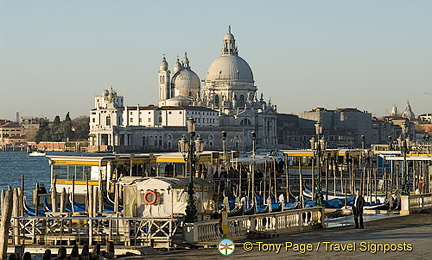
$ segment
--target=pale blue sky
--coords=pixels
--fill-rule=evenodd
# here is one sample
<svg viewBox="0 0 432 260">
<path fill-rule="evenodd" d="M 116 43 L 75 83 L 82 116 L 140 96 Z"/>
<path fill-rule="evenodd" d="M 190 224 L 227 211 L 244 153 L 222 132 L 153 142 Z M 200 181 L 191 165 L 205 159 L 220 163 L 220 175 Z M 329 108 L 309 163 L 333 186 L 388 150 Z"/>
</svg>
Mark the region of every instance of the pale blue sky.
<svg viewBox="0 0 432 260">
<path fill-rule="evenodd" d="M 252 68 L 256 85 L 266 100 L 271 99 L 281 113 L 299 113 L 317 107 L 332 109 L 343 107 L 356 107 L 379 116 L 388 114 L 395 103 L 402 112 L 408 99 L 415 114 L 432 112 L 432 0 L 401 1 L 393 0 L 347 1 L 126 1 L 0 1 L 0 118 L 14 119 L 17 111 L 22 116 L 45 116 L 51 119 L 60 114 L 62 120 L 69 110 L 72 118 L 88 114 L 94 105 L 94 97 L 111 85 L 124 97 L 127 105 L 139 105 L 157 104 L 157 72 L 164 53 L 172 69 L 176 55 L 182 56 L 187 51 L 193 69 L 203 81 L 211 62 L 219 57 L 223 38 L 230 24 L 237 43 L 240 56 L 246 60 Z"/>
</svg>

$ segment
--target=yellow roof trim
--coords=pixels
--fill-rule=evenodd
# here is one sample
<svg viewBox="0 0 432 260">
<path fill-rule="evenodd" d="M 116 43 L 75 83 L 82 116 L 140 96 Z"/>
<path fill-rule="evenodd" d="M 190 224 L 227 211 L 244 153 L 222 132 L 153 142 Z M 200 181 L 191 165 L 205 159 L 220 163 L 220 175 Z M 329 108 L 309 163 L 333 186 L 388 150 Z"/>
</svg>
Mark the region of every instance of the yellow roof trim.
<svg viewBox="0 0 432 260">
<path fill-rule="evenodd" d="M 107 162 L 105 161 L 101 162 L 97 161 L 82 161 L 64 160 L 53 160 L 52 159 L 51 164 L 56 165 L 87 165 L 96 166 L 100 165 L 105 166 L 107 165 Z"/>
<path fill-rule="evenodd" d="M 56 180 L 55 184 L 61 184 L 68 185 L 72 185 L 72 180 Z M 75 185 L 86 185 L 87 183 L 86 181 L 75 181 Z M 99 185 L 99 181 L 88 181 L 89 186 L 90 185 Z M 52 180 L 53 185 L 54 184 L 54 180 Z M 102 181 L 103 183 L 105 182 L 103 181 Z"/>
</svg>

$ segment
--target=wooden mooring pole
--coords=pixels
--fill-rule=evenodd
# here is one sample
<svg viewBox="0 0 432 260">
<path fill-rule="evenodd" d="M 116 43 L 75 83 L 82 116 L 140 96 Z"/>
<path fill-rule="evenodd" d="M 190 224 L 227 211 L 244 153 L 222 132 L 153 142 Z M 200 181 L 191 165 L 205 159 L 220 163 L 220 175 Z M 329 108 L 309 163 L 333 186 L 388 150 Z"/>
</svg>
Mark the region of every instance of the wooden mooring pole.
<svg viewBox="0 0 432 260">
<path fill-rule="evenodd" d="M 51 190 L 51 204 L 52 212 L 57 212 L 57 193 L 56 188 L 54 185 Z"/>
<path fill-rule="evenodd" d="M 9 228 L 11 223 L 11 219 L 13 204 L 13 192 L 11 186 L 9 186 L 8 189 L 5 194 L 4 198 L 2 202 L 2 216 L 0 230 L 0 258 L 3 259 L 7 259 L 7 248 L 8 244 Z"/>
<path fill-rule="evenodd" d="M 18 188 L 14 188 L 13 191 L 13 201 L 16 203 L 13 203 L 12 207 L 13 227 L 13 241 L 14 245 L 18 245 L 20 244 L 19 237 L 19 222 L 17 217 L 19 216 L 19 204 L 18 206 L 19 198 L 19 193 Z"/>
</svg>

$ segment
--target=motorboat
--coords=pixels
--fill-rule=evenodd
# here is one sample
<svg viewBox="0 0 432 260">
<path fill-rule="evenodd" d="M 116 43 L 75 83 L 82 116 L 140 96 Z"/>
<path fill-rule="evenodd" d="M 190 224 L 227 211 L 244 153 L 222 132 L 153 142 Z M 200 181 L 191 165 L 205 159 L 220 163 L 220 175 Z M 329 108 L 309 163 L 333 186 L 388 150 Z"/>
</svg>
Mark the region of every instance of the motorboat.
<svg viewBox="0 0 432 260">
<path fill-rule="evenodd" d="M 34 151 L 30 153 L 29 152 L 29 156 L 39 157 L 43 157 L 46 156 L 46 153 L 41 151 Z"/>
</svg>

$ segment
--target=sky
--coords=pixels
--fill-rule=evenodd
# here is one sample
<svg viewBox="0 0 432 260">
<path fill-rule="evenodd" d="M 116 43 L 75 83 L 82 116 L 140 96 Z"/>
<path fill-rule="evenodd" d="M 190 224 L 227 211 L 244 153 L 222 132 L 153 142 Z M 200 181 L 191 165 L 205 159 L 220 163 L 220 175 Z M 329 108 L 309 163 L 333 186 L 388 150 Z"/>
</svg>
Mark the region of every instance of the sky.
<svg viewBox="0 0 432 260">
<path fill-rule="evenodd" d="M 164 54 L 172 71 L 177 54 L 181 59 L 187 50 L 192 70 L 203 80 L 211 63 L 220 56 L 223 38 L 230 25 L 239 51 L 239 56 L 246 60 L 252 69 L 259 94 L 264 92 L 264 99 L 276 104 L 279 113 L 300 113 L 318 107 L 332 109 L 348 107 L 370 112 L 374 116 L 389 115 L 394 104 L 402 113 L 408 100 L 415 115 L 432 112 L 432 1 L 375 0 L 353 1 L 346 0 L 272 1 L 169 1 L 83 1 L 19 1 L 0 0 L 0 119 L 15 119 L 17 111 L 23 117 L 47 117 L 52 120 L 57 114 L 63 119 L 68 111 L 72 119 L 84 115 L 94 108 L 94 97 L 110 86 L 123 96 L 126 105 L 146 105 L 158 103 L 157 71 Z"/>
</svg>

